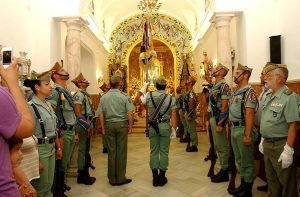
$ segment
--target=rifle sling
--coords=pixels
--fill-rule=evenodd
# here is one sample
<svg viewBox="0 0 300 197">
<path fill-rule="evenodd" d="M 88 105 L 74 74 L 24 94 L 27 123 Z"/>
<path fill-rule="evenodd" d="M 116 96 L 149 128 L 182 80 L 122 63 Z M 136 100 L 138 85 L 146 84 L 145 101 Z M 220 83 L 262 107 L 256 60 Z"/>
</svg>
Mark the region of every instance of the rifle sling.
<svg viewBox="0 0 300 197">
<path fill-rule="evenodd" d="M 159 112 L 164 102 L 168 95 L 166 94 L 164 94 L 157 107 L 156 105 L 153 98 L 152 93 L 153 92 L 150 92 L 150 96 L 154 107 L 155 107 L 155 111 L 152 117 L 152 120 L 157 120 L 159 116 L 160 117 L 161 117 L 169 110 L 171 103 L 172 99 L 170 97 L 170 101 L 168 106 L 164 113 L 162 114 L 163 115 L 159 114 Z"/>
</svg>

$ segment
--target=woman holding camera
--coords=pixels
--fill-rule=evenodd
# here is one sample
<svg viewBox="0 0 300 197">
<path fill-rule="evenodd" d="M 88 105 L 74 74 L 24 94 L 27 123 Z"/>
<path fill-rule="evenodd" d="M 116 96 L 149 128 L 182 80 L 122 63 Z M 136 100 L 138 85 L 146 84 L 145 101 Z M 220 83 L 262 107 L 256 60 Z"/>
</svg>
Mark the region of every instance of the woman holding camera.
<svg viewBox="0 0 300 197">
<path fill-rule="evenodd" d="M 30 102 L 28 102 L 30 110 L 35 120 L 35 131 L 34 133 L 38 140 L 39 161 L 40 177 L 37 181 L 36 185 L 36 189 L 39 196 L 46 197 L 51 196 L 51 188 L 53 183 L 55 166 L 55 142 L 57 147 L 57 159 L 61 159 L 62 155 L 62 149 L 56 134 L 56 128 L 57 118 L 52 108 L 50 103 L 46 101 L 46 97 L 51 96 L 52 88 L 50 84 L 50 76 L 49 72 L 39 74 L 32 70 L 31 75 L 31 79 L 26 79 L 23 86 L 30 87 L 34 94 Z"/>
</svg>

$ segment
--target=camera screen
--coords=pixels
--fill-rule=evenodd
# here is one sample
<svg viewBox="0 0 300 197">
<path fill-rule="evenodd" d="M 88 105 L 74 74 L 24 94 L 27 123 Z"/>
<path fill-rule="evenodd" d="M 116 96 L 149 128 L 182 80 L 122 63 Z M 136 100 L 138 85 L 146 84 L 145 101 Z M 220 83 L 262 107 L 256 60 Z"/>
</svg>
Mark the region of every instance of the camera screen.
<svg viewBox="0 0 300 197">
<path fill-rule="evenodd" d="M 10 64 L 11 62 L 11 52 L 13 51 L 3 51 L 3 55 L 2 60 L 3 58 L 3 64 Z"/>
</svg>

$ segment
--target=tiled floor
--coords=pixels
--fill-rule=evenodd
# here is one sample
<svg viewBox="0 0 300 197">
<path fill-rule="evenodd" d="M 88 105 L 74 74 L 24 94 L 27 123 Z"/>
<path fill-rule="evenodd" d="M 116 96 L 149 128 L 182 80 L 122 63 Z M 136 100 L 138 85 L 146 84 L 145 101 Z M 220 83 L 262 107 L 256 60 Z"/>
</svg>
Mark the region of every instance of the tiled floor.
<svg viewBox="0 0 300 197">
<path fill-rule="evenodd" d="M 169 162 L 169 170 L 167 171 L 168 183 L 163 187 L 152 187 L 152 175 L 149 166 L 149 141 L 142 132 L 129 135 L 128 148 L 127 177 L 133 179 L 133 182 L 129 184 L 121 186 L 111 186 L 108 182 L 106 175 L 107 171 L 107 154 L 103 154 L 102 151 L 101 137 L 97 136 L 93 139 L 91 152 L 93 161 L 97 170 L 91 171 L 91 175 L 96 177 L 97 181 L 92 186 L 80 185 L 76 183 L 76 178 L 72 177 L 68 178 L 68 184 L 72 187 L 71 191 L 65 193 L 69 196 L 74 197 L 100 197 L 105 196 L 120 197 L 150 197 L 148 196 L 163 197 L 200 196 L 217 197 L 230 196 L 226 190 L 229 183 L 211 183 L 211 182 L 207 175 L 209 164 L 203 160 L 207 153 L 208 147 L 208 138 L 206 133 L 198 133 L 199 143 L 199 152 L 195 153 L 186 153 L 185 148 L 186 144 L 179 143 L 177 139 L 172 140 L 170 149 Z M 256 190 L 257 185 L 261 185 L 264 183 L 257 177 L 253 189 L 253 196 L 258 197 L 266 196 L 266 193 L 260 192 Z M 237 176 L 237 182 L 240 180 Z"/>
</svg>

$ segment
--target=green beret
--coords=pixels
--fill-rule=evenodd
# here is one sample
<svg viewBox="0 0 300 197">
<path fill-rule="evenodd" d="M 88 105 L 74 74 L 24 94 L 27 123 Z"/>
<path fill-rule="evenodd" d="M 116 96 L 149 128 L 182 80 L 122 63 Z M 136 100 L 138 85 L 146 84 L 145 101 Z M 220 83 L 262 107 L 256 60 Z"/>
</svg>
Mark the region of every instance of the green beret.
<svg viewBox="0 0 300 197">
<path fill-rule="evenodd" d="M 269 72 L 278 68 L 283 68 L 287 70 L 287 65 L 285 64 L 281 64 L 269 63 L 265 66 L 264 71 L 264 73 L 267 74 Z"/>
<path fill-rule="evenodd" d="M 31 74 L 30 80 L 34 80 L 45 81 L 50 81 L 51 73 L 48 71 L 41 73 L 37 73 L 37 72 L 33 70 L 32 69 Z"/>
<path fill-rule="evenodd" d="M 119 75 L 115 74 L 110 78 L 110 82 L 115 84 L 116 83 L 120 83 L 121 79 Z"/>
<path fill-rule="evenodd" d="M 249 71 L 251 74 L 253 69 L 246 66 L 241 65 L 243 64 L 238 63 L 237 71 L 238 70 Z"/>
<path fill-rule="evenodd" d="M 156 80 L 156 84 L 161 85 L 166 85 L 167 83 L 167 82 L 164 76 L 160 75 L 162 76 L 159 76 Z"/>
</svg>

